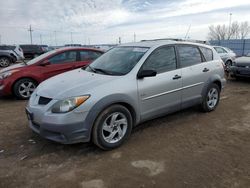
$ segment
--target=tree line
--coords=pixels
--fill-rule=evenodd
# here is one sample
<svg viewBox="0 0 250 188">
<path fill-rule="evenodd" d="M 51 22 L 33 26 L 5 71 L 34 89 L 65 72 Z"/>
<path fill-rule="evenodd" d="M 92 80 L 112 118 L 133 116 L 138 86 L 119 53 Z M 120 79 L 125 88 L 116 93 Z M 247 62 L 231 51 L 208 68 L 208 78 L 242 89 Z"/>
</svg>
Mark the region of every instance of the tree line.
<svg viewBox="0 0 250 188">
<path fill-rule="evenodd" d="M 208 39 L 211 40 L 220 40 L 239 39 L 246 39 L 250 32 L 250 27 L 249 22 L 245 21 L 246 22 L 238 22 L 236 21 L 234 22 L 228 26 L 224 25 L 226 24 L 220 25 L 210 25 L 209 28 Z"/>
</svg>

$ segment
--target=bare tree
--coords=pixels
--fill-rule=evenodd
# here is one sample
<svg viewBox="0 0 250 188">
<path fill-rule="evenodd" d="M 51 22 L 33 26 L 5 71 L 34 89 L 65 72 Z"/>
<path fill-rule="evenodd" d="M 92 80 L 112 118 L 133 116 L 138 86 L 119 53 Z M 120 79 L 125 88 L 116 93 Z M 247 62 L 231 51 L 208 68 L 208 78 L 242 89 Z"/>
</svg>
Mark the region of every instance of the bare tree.
<svg viewBox="0 0 250 188">
<path fill-rule="evenodd" d="M 231 39 L 238 39 L 240 34 L 239 35 L 240 31 L 240 26 L 238 22 L 236 21 L 234 22 L 233 22 L 231 26 L 229 31 L 228 32 L 228 40 Z"/>
<path fill-rule="evenodd" d="M 246 20 L 244 23 L 243 21 L 240 25 L 240 35 L 241 39 L 245 39 L 250 32 L 250 27 L 248 22 Z"/>
<path fill-rule="evenodd" d="M 214 25 L 209 26 L 209 30 L 208 37 L 209 40 L 214 40 L 239 39 L 245 39 L 250 33 L 250 26 L 248 21 L 239 23 L 236 21 L 229 26 L 231 27 L 227 27 L 225 24 L 221 25 L 214 26 Z"/>
<path fill-rule="evenodd" d="M 225 25 L 218 25 L 215 27 L 214 25 L 210 25 L 212 26 L 209 26 L 209 31 L 208 38 L 211 40 L 225 40 L 227 35 L 227 29 Z"/>
</svg>

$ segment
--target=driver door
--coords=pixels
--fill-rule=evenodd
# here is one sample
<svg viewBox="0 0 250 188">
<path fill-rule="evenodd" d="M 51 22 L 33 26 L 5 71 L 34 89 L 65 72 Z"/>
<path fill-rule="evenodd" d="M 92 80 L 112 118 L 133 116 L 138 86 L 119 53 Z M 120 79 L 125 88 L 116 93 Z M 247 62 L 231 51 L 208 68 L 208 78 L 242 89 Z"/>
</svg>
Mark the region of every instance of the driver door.
<svg viewBox="0 0 250 188">
<path fill-rule="evenodd" d="M 165 46 L 157 49 L 153 52 L 145 62 L 141 68 L 141 69 L 146 70 L 153 70 L 157 72 L 157 75 L 153 77 L 146 77 L 137 81 L 138 87 L 138 92 L 140 103 L 141 119 L 145 120 L 175 111 L 180 110 L 181 106 L 181 91 L 182 85 L 181 70 L 177 68 L 177 64 L 176 51 L 174 46 Z"/>
<path fill-rule="evenodd" d="M 45 80 L 51 77 L 70 70 L 74 69 L 74 68 L 76 61 L 77 55 L 77 51 L 67 51 L 60 53 L 48 59 L 49 64 L 45 66 L 43 66 L 42 71 L 44 80 Z"/>
</svg>

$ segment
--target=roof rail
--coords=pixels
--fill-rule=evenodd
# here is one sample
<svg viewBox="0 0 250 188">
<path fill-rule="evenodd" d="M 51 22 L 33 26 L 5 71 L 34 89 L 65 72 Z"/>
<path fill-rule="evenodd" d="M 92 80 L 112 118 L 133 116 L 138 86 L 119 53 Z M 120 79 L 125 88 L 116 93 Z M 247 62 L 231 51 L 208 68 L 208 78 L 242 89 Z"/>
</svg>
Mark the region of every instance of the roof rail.
<svg viewBox="0 0 250 188">
<path fill-rule="evenodd" d="M 170 40 L 175 41 L 181 41 L 192 42 L 196 43 L 209 44 L 209 42 L 207 41 L 199 40 L 187 39 L 173 38 L 163 38 L 161 39 L 157 39 L 145 40 L 141 40 L 141 42 L 154 41 Z"/>
</svg>

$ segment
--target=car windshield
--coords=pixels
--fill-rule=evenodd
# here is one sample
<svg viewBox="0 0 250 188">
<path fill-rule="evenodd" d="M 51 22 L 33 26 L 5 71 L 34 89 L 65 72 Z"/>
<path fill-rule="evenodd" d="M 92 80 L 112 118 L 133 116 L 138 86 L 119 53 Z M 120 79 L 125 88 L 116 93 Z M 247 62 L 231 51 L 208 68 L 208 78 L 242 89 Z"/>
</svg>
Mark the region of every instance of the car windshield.
<svg viewBox="0 0 250 188">
<path fill-rule="evenodd" d="M 85 70 L 87 71 L 104 74 L 113 75 L 124 75 L 130 72 L 148 50 L 150 48 L 142 47 L 117 47 L 110 50 L 101 56 L 88 66 Z"/>
<path fill-rule="evenodd" d="M 31 65 L 36 63 L 46 57 L 56 52 L 56 50 L 51 50 L 53 51 L 50 51 L 39 56 L 31 60 L 26 63 L 27 65 Z"/>
</svg>

